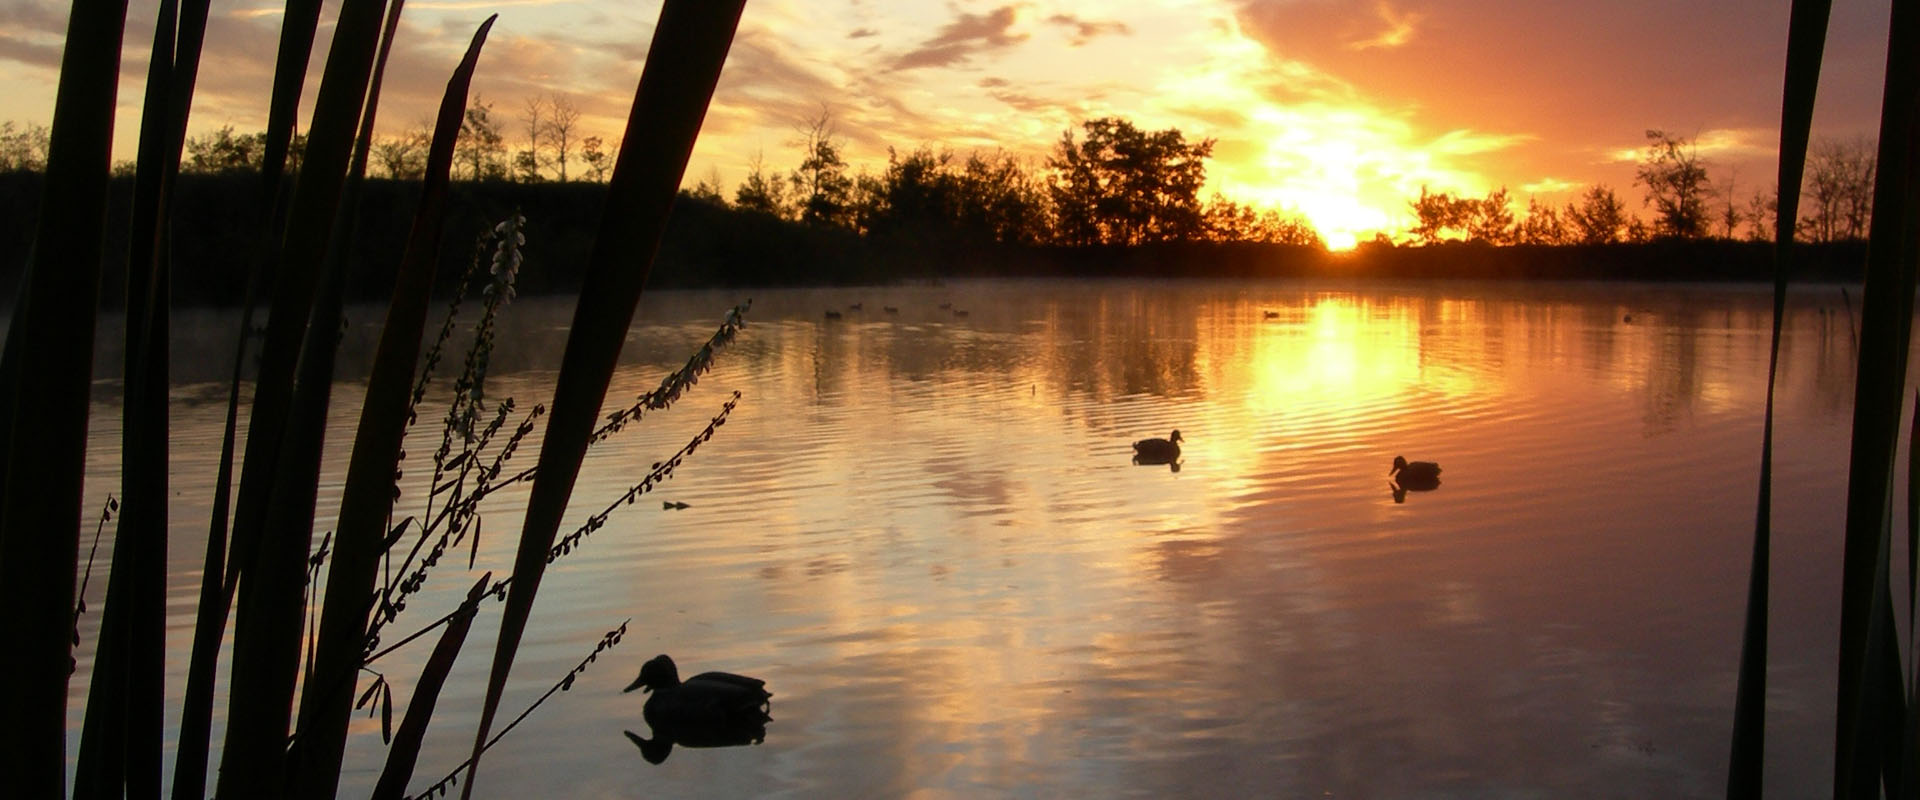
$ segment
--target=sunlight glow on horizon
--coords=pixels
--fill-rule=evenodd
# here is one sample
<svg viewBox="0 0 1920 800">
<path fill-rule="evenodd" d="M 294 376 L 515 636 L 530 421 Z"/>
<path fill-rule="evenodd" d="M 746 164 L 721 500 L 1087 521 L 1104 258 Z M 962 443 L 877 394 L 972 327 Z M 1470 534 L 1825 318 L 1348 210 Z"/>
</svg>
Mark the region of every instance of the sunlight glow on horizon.
<svg viewBox="0 0 1920 800">
<path fill-rule="evenodd" d="M 1422 188 L 1472 197 L 1506 186 L 1520 215 L 1531 195 L 1556 206 L 1596 183 L 1631 192 L 1631 167 L 1644 145 L 1641 125 L 1606 124 L 1574 138 L 1539 115 L 1514 114 L 1491 97 L 1539 88 L 1530 82 L 1488 82 L 1461 93 L 1459 82 L 1400 75 L 1406 64 L 1458 63 L 1498 42 L 1460 27 L 1460 8 L 1407 9 L 1403 3 L 1305 4 L 1278 12 L 1228 0 L 1141 0 L 1116 4 L 1059 0 L 974 4 L 927 3 L 821 5 L 797 0 L 755 0 L 744 18 L 684 180 L 687 185 L 717 177 L 729 197 L 756 159 L 782 176 L 801 161 L 798 131 L 824 108 L 830 112 L 852 174 L 885 170 L 888 149 L 1004 153 L 1022 159 L 1037 176 L 1061 133 L 1100 117 L 1123 117 L 1144 130 L 1179 129 L 1189 142 L 1216 141 L 1200 200 L 1217 193 L 1248 206 L 1301 216 L 1336 250 L 1381 234 L 1400 239 L 1413 222 L 1408 204 Z M 390 136 L 417 126 L 438 100 L 447 73 L 488 8 L 502 11 L 473 88 L 501 116 L 509 148 L 523 147 L 522 105 L 531 94 L 564 93 L 581 106 L 580 137 L 619 138 L 659 3 L 617 7 L 572 0 L 422 0 L 409 6 L 382 103 L 381 134 Z M 264 123 L 280 9 L 252 4 L 215 16 L 191 131 L 258 130 Z M 16 89 L 0 100 L 0 119 L 49 123 L 57 67 L 40 52 L 57 50 L 59 16 L 52 0 L 27 0 L 16 36 L 33 50 L 0 58 L 0 73 Z M 1644 124 L 1691 138 L 1714 165 L 1757 175 L 1752 163 L 1770 158 L 1772 134 L 1752 118 L 1702 105 L 1692 118 L 1651 107 Z M 152 0 L 133 6 L 124 53 L 115 156 L 133 157 Z M 312 107 L 331 23 L 325 18 L 302 103 Z"/>
</svg>

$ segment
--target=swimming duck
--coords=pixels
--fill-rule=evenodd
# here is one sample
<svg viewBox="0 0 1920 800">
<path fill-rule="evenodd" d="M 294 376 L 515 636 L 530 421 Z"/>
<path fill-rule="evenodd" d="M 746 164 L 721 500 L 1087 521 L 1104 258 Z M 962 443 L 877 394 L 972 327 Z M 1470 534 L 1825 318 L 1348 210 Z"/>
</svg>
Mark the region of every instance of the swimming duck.
<svg viewBox="0 0 1920 800">
<path fill-rule="evenodd" d="M 682 510 L 690 507 L 690 504 L 678 501 L 663 501 L 663 510 Z"/>
<path fill-rule="evenodd" d="M 770 721 L 770 693 L 764 690 L 764 680 L 723 672 L 705 672 L 681 682 L 675 664 L 669 656 L 662 654 L 646 662 L 636 679 L 622 691 L 630 692 L 637 688 L 651 694 L 643 708 L 643 717 L 656 732 L 694 732 L 729 731 Z"/>
<path fill-rule="evenodd" d="M 848 306 L 848 309 L 856 311 L 862 310 L 863 306 L 863 303 L 853 303 Z"/>
<path fill-rule="evenodd" d="M 1396 456 L 1389 473 L 1399 485 L 1411 489 L 1430 489 L 1438 486 L 1441 467 L 1435 462 L 1419 461 L 1409 462 L 1401 456 Z"/>
<path fill-rule="evenodd" d="M 1135 453 L 1133 460 L 1139 464 L 1163 464 L 1172 463 L 1180 457 L 1179 442 L 1184 441 L 1178 429 L 1172 431 L 1168 439 L 1144 439 L 1132 443 Z"/>
<path fill-rule="evenodd" d="M 895 314 L 899 313 L 899 309 L 897 307 L 889 306 L 883 306 L 883 311 L 888 314 Z"/>
<path fill-rule="evenodd" d="M 833 320 L 842 318 L 842 312 L 832 310 L 828 310 L 824 312 L 825 319 Z"/>
<path fill-rule="evenodd" d="M 1279 312 L 1271 310 L 1266 310 L 1262 312 L 1265 319 L 1276 319 L 1280 317 Z"/>
</svg>

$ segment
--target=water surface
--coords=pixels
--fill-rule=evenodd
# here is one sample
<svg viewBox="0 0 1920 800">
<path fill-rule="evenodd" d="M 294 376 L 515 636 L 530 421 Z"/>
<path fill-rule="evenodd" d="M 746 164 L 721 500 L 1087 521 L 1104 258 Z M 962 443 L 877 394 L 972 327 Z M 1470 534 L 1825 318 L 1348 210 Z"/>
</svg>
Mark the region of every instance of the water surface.
<svg viewBox="0 0 1920 800">
<path fill-rule="evenodd" d="M 1749 288 L 1564 284 L 1057 283 L 650 294 L 642 304 L 607 405 L 620 408 L 685 360 L 734 303 L 753 295 L 749 326 L 682 403 L 590 450 L 566 531 L 622 493 L 701 428 L 736 389 L 743 397 L 730 422 L 659 490 L 616 514 L 548 573 L 501 713 L 515 715 L 630 617 L 628 636 L 488 754 L 480 796 L 830 796 L 834 797 L 1157 796 L 1707 797 L 1722 792 L 1751 533 L 1767 354 L 1768 294 Z M 1829 781 L 1842 489 L 1853 369 L 1850 327 L 1836 290 L 1807 288 L 1793 296 L 1782 363 L 1767 781 L 1780 796 L 1817 795 Z M 175 396 L 168 723 L 176 723 L 222 419 L 231 318 L 183 313 Z M 688 673 L 721 668 L 767 679 L 776 719 L 760 747 L 676 751 L 659 767 L 645 763 L 621 731 L 645 734 L 640 695 L 619 692 L 647 658 L 665 651 Z M 550 394 L 572 304 L 523 298 L 505 316 L 488 393 L 526 408 Z M 452 770 L 470 745 L 500 606 L 487 605 L 444 696 L 413 787 Z M 505 492 L 489 503 L 474 569 L 450 556 L 393 630 L 408 631 L 448 610 L 482 570 L 509 571 L 525 492 Z M 319 511 L 333 516 L 380 308 L 351 311 Z M 96 510 L 117 479 L 118 384 L 97 384 L 87 503 Z M 363 794 L 383 760 L 377 719 L 357 716 L 342 795 Z M 429 410 L 410 443 L 402 514 L 417 512 L 439 431 Z M 1395 498 L 1385 472 L 1396 454 L 1443 463 L 1441 488 Z M 1185 438 L 1182 468 L 1132 466 L 1129 442 L 1179 429 Z M 378 662 L 403 705 L 430 645 L 423 642 Z M 85 682 L 76 679 L 70 700 L 76 742 Z M 87 592 L 97 609 L 110 540 Z M 103 369 L 117 357 L 103 330 Z M 538 434 L 515 463 L 533 464 Z"/>
</svg>

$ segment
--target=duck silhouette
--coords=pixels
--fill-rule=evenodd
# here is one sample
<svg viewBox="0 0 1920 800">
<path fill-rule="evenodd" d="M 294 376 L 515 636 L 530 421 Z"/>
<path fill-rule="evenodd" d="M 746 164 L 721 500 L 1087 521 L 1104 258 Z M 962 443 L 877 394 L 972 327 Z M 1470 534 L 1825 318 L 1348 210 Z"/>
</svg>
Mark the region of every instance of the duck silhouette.
<svg viewBox="0 0 1920 800">
<path fill-rule="evenodd" d="M 1432 490 L 1439 487 L 1441 468 L 1436 462 L 1421 461 L 1409 462 L 1402 456 L 1396 456 L 1389 474 L 1397 485 L 1405 489 L 1420 491 Z"/>
<path fill-rule="evenodd" d="M 825 319 L 833 320 L 842 318 L 842 312 L 831 310 L 826 310 L 824 314 Z"/>
<path fill-rule="evenodd" d="M 681 681 L 680 670 L 666 654 L 660 654 L 639 668 L 639 676 L 622 691 L 640 689 L 650 695 L 641 713 L 656 730 L 663 726 L 678 729 L 703 729 L 717 725 L 734 725 L 772 721 L 768 712 L 773 694 L 766 691 L 766 681 L 726 671 L 705 671 Z"/>
<path fill-rule="evenodd" d="M 770 693 L 765 690 L 763 680 L 725 672 L 704 672 L 681 682 L 674 661 L 664 653 L 646 662 L 635 681 L 622 691 L 630 692 L 638 688 L 650 694 L 642 713 L 654 736 L 645 740 L 630 731 L 625 732 L 649 762 L 657 764 L 664 760 L 674 744 L 698 748 L 757 744 L 765 739 L 765 724 L 770 721 Z"/>
<path fill-rule="evenodd" d="M 1273 310 L 1265 310 L 1263 313 L 1263 318 L 1268 319 L 1276 319 L 1280 317 L 1280 313 Z"/>
<path fill-rule="evenodd" d="M 1184 440 L 1176 428 L 1167 439 L 1145 439 L 1134 442 L 1132 446 L 1135 452 L 1132 460 L 1137 464 L 1172 464 L 1180 457 L 1181 450 L 1178 443 Z"/>
</svg>

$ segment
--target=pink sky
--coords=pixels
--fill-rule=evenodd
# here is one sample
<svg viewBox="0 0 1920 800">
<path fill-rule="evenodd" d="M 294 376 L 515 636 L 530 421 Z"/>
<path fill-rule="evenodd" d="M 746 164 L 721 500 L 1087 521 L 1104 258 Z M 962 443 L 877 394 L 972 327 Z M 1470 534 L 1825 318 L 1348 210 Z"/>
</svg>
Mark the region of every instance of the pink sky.
<svg viewBox="0 0 1920 800">
<path fill-rule="evenodd" d="M 1735 0 L 1538 3 L 1473 1 L 1330 2 L 1326 0 L 1156 0 L 1152 2 L 986 2 L 750 0 L 688 176 L 734 185 L 757 156 L 779 171 L 797 164 L 797 129 L 826 109 L 856 169 L 881 169 L 888 146 L 1002 150 L 1034 159 L 1035 167 L 1062 131 L 1089 117 L 1114 116 L 1217 140 L 1210 187 L 1239 200 L 1306 214 L 1336 246 L 1410 224 L 1405 202 L 1420 186 L 1474 195 L 1505 185 L 1522 205 L 1532 195 L 1557 204 L 1591 183 L 1604 183 L 1637 202 L 1630 157 L 1652 127 L 1696 138 L 1716 180 L 1733 179 L 1740 194 L 1771 185 L 1788 2 Z M 519 138 L 515 121 L 528 95 L 561 92 L 583 109 L 585 135 L 617 135 L 638 75 L 659 3 L 566 2 L 558 0 L 415 0 L 408 5 L 382 109 L 383 130 L 400 130 L 425 120 L 473 28 L 490 12 L 500 14 L 474 85 Z M 280 15 L 273 2 L 216 3 L 192 127 L 262 128 Z M 1877 121 L 1889 0 L 1836 3 L 1814 133 L 1839 138 L 1873 134 Z M 44 0 L 7 0 L 0 8 L 0 120 L 48 123 L 68 5 Z M 118 157 L 130 157 L 155 0 L 133 0 L 124 58 Z M 337 3 L 328 4 L 309 78 L 317 81 Z"/>
</svg>

